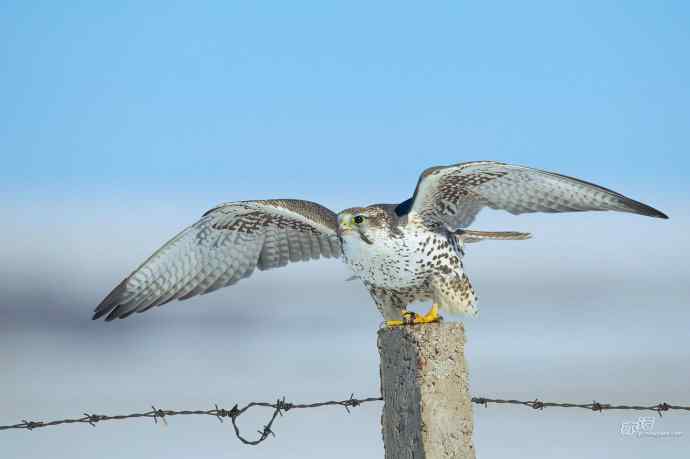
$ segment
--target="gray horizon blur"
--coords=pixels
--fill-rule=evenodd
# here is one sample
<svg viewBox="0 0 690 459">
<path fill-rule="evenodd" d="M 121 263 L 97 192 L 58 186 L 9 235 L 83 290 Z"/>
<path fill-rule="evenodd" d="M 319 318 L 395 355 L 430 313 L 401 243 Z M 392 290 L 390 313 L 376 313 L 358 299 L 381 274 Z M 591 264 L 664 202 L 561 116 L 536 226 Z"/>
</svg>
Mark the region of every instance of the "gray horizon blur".
<svg viewBox="0 0 690 459">
<path fill-rule="evenodd" d="M 322 260 L 255 274 L 234 286 L 183 302 L 176 302 L 112 323 L 91 320 L 92 309 L 119 281 L 175 233 L 200 216 L 205 198 L 137 201 L 131 197 L 123 201 L 90 199 L 23 205 L 20 200 L 2 205 L 7 224 L 1 231 L 0 310 L 0 362 L 4 371 L 1 424 L 77 416 L 85 411 L 109 414 L 145 410 L 153 404 L 160 408 L 196 409 L 284 397 L 291 401 L 304 402 L 379 394 L 375 333 L 381 319 L 363 287 L 357 281 L 347 282 L 348 268 L 336 260 Z M 514 216 L 486 210 L 471 227 L 484 230 L 516 230 L 534 233 L 530 241 L 488 241 L 468 246 L 465 265 L 480 297 L 478 319 L 446 318 L 465 322 L 468 337 L 467 354 L 473 395 L 578 402 L 690 403 L 688 334 L 690 289 L 687 285 L 690 219 L 682 195 L 648 193 L 644 201 L 669 214 L 670 221 L 613 213 Z M 3 432 L 0 437 L 4 457 L 232 457 L 381 457 L 380 406 L 370 405 L 347 412 L 334 408 L 289 413 L 274 425 L 276 436 L 255 449 L 239 444 L 229 426 L 209 418 L 172 418 L 167 428 L 144 421 L 113 422 L 96 426 L 63 426 L 35 432 Z M 551 409 L 536 413 L 521 407 L 475 407 L 476 447 L 481 457 L 502 457 L 509 453 L 534 457 L 579 457 L 607 450 L 607 457 L 680 457 L 690 444 L 690 416 L 671 412 L 656 420 L 655 431 L 683 431 L 681 438 L 627 438 L 619 433 L 621 422 L 633 421 L 647 413 L 604 413 Z M 241 419 L 241 427 L 250 435 L 262 426 L 268 413 L 256 412 Z M 336 210 L 352 204 L 341 199 L 319 200 Z"/>
</svg>

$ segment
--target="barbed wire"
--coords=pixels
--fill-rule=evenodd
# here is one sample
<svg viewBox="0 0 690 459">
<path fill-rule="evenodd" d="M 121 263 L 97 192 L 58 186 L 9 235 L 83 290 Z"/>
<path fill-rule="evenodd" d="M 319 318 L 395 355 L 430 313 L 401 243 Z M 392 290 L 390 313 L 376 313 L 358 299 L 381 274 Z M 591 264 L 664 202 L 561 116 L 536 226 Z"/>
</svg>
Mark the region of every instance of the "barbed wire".
<svg viewBox="0 0 690 459">
<path fill-rule="evenodd" d="M 536 399 L 529 401 L 524 401 L 508 399 L 496 399 L 481 397 L 472 397 L 472 403 L 483 405 L 486 407 L 491 403 L 496 404 L 510 404 L 526 406 L 540 411 L 547 407 L 574 408 L 579 408 L 601 412 L 608 410 L 623 410 L 646 411 L 652 411 L 657 412 L 661 417 L 663 412 L 674 410 L 686 411 L 690 411 L 690 406 L 672 405 L 665 402 L 658 403 L 654 405 L 615 405 L 593 401 L 589 403 L 582 404 L 566 402 L 547 402 Z"/>
<path fill-rule="evenodd" d="M 166 418 L 174 416 L 199 415 L 204 415 L 216 417 L 222 423 L 226 417 L 230 419 L 236 436 L 243 443 L 249 445 L 258 445 L 264 441 L 270 436 L 276 436 L 271 428 L 278 417 L 291 410 L 300 409 L 317 408 L 327 406 L 342 406 L 349 413 L 351 408 L 367 403 L 382 401 L 382 397 L 355 398 L 352 393 L 348 399 L 337 401 L 330 401 L 302 404 L 286 402 L 284 397 L 273 402 L 250 402 L 241 408 L 236 404 L 229 410 L 219 407 L 216 403 L 213 409 L 203 410 L 164 410 L 152 406 L 150 411 L 121 415 L 103 415 L 84 413 L 82 417 L 50 421 L 32 421 L 24 420 L 17 424 L 0 426 L 0 430 L 31 430 L 65 424 L 88 424 L 94 427 L 100 422 L 122 420 L 137 418 L 152 418 L 155 423 L 162 422 L 167 424 Z M 472 403 L 482 405 L 487 408 L 489 404 L 509 404 L 526 406 L 540 411 L 547 407 L 578 408 L 601 412 L 611 410 L 655 411 L 661 416 L 663 412 L 674 410 L 690 412 L 690 406 L 673 405 L 663 402 L 652 405 L 615 405 L 607 403 L 594 402 L 581 404 L 565 402 L 547 402 L 536 399 L 529 401 L 524 401 L 509 399 L 498 399 L 482 397 L 472 397 Z M 254 440 L 248 439 L 241 434 L 237 421 L 239 417 L 254 407 L 261 407 L 273 409 L 266 425 L 262 429 L 257 431 L 258 435 Z"/>
<path fill-rule="evenodd" d="M 251 402 L 241 408 L 236 404 L 229 410 L 222 408 L 215 404 L 213 409 L 203 410 L 165 410 L 151 406 L 151 411 L 121 415 L 104 415 L 85 413 L 81 417 L 50 421 L 33 421 L 23 420 L 19 424 L 0 426 L 0 431 L 18 429 L 31 430 L 65 424 L 88 424 L 94 427 L 101 422 L 123 420 L 137 418 L 152 418 L 156 424 L 159 420 L 167 424 L 166 418 L 174 416 L 203 415 L 216 417 L 222 423 L 226 417 L 230 419 L 237 438 L 243 443 L 249 445 L 257 445 L 264 441 L 270 436 L 276 436 L 272 430 L 273 424 L 278 417 L 291 410 L 299 409 L 316 408 L 327 406 L 342 406 L 349 413 L 351 408 L 366 403 L 381 401 L 383 397 L 372 397 L 357 399 L 352 393 L 349 399 L 337 401 L 330 401 L 302 404 L 286 402 L 284 397 L 273 402 Z M 257 407 L 271 408 L 273 411 L 267 423 L 258 433 L 258 437 L 254 440 L 247 439 L 241 433 L 236 419 L 251 409 Z"/>
</svg>

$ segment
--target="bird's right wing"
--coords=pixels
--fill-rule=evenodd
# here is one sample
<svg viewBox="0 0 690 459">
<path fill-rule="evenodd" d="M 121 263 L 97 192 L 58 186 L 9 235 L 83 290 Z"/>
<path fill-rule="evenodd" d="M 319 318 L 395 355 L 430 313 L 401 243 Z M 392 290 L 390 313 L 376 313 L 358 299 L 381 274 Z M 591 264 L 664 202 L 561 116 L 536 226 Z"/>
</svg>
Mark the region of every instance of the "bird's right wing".
<svg viewBox="0 0 690 459">
<path fill-rule="evenodd" d="M 335 213 L 318 204 L 300 200 L 263 200 L 228 203 L 215 207 L 203 215 L 201 219 L 181 232 L 157 251 L 109 294 L 94 311 L 94 320 L 107 314 L 106 320 L 126 317 L 135 312 L 142 312 L 176 299 L 182 300 L 233 284 L 251 275 L 255 269 L 265 270 L 286 265 L 290 262 L 341 256 L 342 250 L 336 234 L 337 218 Z"/>
</svg>

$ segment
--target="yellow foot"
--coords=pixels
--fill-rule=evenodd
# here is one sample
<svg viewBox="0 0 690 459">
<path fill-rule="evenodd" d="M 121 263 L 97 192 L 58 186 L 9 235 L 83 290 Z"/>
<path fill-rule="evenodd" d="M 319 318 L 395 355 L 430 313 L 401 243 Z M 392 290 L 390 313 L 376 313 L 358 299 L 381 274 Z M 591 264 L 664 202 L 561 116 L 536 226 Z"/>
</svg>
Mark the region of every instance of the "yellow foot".
<svg viewBox="0 0 690 459">
<path fill-rule="evenodd" d="M 404 310 L 401 312 L 402 320 L 390 320 L 385 322 L 387 326 L 392 327 L 406 325 L 411 325 L 431 323 L 442 321 L 442 317 L 438 314 L 438 306 L 434 303 L 430 310 L 424 315 L 417 314 L 411 311 Z"/>
</svg>

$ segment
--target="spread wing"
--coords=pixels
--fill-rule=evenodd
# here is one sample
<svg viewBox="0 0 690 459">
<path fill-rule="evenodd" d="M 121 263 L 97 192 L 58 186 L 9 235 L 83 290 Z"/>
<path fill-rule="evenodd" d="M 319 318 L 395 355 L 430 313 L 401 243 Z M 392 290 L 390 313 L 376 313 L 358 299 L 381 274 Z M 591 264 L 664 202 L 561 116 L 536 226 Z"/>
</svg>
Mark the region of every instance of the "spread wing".
<svg viewBox="0 0 690 459">
<path fill-rule="evenodd" d="M 135 312 L 141 312 L 177 299 L 185 299 L 233 284 L 251 275 L 255 269 L 264 270 L 284 266 L 292 262 L 341 256 L 342 250 L 336 234 L 337 216 L 332 211 L 315 203 L 298 200 L 263 200 L 222 204 L 204 214 L 201 219 L 181 232 L 158 250 L 109 294 L 95 310 L 94 320 L 107 314 L 106 321 L 126 317 Z"/>
<path fill-rule="evenodd" d="M 644 204 L 631 199 L 613 191 L 585 181 L 551 172 L 491 161 L 480 161 L 430 168 L 423 172 L 417 185 L 413 198 L 400 204 L 397 211 L 400 216 L 413 211 L 428 221 L 443 223 L 454 229 L 468 227 L 483 207 L 506 210 L 511 213 L 597 211 L 609 210 L 627 212 L 660 218 L 668 218 L 665 214 Z"/>
</svg>

